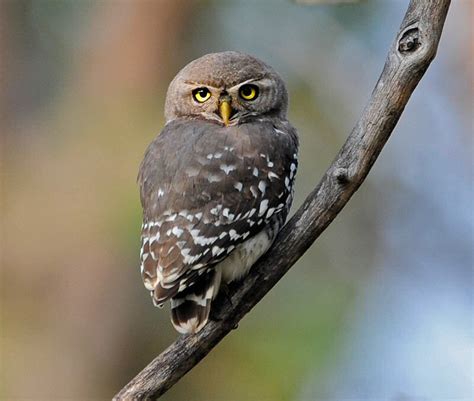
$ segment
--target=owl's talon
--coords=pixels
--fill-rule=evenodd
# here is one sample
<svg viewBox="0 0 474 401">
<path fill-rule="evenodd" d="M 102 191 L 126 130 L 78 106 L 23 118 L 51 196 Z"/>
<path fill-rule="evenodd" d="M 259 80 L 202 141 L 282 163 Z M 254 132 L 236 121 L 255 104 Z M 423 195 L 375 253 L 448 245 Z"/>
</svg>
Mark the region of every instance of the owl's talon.
<svg viewBox="0 0 474 401">
<path fill-rule="evenodd" d="M 229 285 L 226 283 L 221 283 L 221 287 L 220 289 L 226 300 L 228 304 L 230 304 L 231 307 L 233 307 L 233 305 L 229 288 Z"/>
<path fill-rule="evenodd" d="M 211 306 L 211 310 L 210 314 L 212 319 L 216 321 L 223 321 L 226 315 L 226 311 L 233 306 L 230 298 L 228 289 L 228 285 L 223 283 L 221 286 L 221 291 L 219 291 L 219 295 L 217 297 L 213 302 Z"/>
</svg>

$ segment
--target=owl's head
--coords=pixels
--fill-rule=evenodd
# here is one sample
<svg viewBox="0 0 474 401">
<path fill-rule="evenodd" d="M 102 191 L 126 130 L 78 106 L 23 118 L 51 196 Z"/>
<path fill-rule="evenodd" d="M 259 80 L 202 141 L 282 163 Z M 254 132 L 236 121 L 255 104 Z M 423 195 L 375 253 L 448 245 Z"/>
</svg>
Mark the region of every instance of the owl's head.
<svg viewBox="0 0 474 401">
<path fill-rule="evenodd" d="M 165 115 L 167 122 L 180 117 L 201 118 L 218 123 L 228 125 L 234 125 L 253 116 L 275 116 L 281 118 L 286 118 L 288 95 L 284 82 L 281 78 L 272 68 L 256 58 L 239 52 L 229 51 L 225 52 L 208 54 L 193 61 L 184 67 L 175 77 L 168 88 L 165 107 Z"/>
</svg>

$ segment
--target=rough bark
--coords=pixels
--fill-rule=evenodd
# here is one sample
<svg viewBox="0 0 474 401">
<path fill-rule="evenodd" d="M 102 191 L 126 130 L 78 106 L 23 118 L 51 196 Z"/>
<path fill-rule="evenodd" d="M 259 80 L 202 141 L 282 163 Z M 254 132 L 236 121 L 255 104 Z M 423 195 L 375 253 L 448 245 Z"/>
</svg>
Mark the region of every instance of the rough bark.
<svg viewBox="0 0 474 401">
<path fill-rule="evenodd" d="M 223 320 L 209 322 L 198 334 L 180 337 L 146 367 L 115 396 L 113 400 L 144 400 L 155 399 L 164 393 L 211 351 L 265 295 L 295 263 L 334 219 L 363 182 L 397 123 L 412 93 L 435 56 L 449 6 L 451 0 L 411 0 L 399 31 L 389 51 L 383 71 L 359 120 L 341 149 L 319 183 L 293 217 L 283 228 L 269 252 L 257 262 L 246 279 L 230 288 L 228 296 L 231 302 L 218 302 L 215 306 Z"/>
</svg>

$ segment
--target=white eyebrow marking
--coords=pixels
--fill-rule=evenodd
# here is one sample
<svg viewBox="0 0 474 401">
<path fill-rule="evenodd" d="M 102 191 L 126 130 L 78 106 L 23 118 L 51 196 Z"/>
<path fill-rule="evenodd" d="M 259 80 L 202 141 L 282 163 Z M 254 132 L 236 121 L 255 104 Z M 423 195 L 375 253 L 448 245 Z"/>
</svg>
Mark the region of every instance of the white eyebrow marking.
<svg viewBox="0 0 474 401">
<path fill-rule="evenodd" d="M 237 84 L 232 87 L 229 88 L 228 91 L 231 91 L 237 88 L 238 88 L 243 85 L 253 82 L 259 81 L 259 79 L 254 78 L 244 81 Z"/>
</svg>

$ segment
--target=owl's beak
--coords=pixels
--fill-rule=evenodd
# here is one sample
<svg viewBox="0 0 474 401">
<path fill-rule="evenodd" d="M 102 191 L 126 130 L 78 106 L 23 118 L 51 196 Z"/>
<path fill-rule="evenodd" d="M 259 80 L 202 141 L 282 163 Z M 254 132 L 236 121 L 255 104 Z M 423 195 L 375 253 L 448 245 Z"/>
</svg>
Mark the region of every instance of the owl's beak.
<svg viewBox="0 0 474 401">
<path fill-rule="evenodd" d="M 226 127 L 227 126 L 228 126 L 230 118 L 232 114 L 232 108 L 230 104 L 230 101 L 226 99 L 220 101 L 219 106 L 219 113 Z"/>
</svg>

